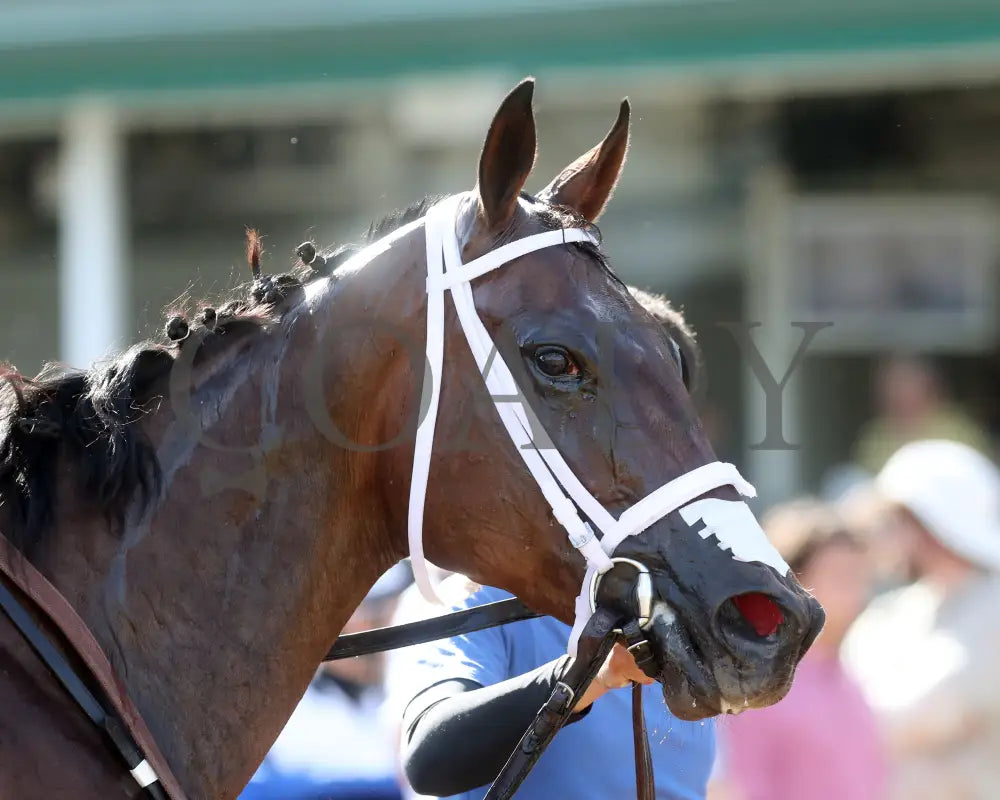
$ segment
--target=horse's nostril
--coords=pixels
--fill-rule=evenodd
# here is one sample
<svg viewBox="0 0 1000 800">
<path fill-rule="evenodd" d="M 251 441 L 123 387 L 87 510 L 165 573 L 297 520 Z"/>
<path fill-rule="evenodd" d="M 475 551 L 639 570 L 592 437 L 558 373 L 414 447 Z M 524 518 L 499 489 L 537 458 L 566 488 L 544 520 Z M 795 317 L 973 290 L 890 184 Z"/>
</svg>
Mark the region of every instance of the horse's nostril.
<svg viewBox="0 0 1000 800">
<path fill-rule="evenodd" d="M 731 602 L 742 618 L 751 626 L 759 637 L 768 637 L 775 633 L 780 625 L 784 620 L 784 615 L 780 607 L 771 597 L 759 592 L 752 592 L 734 596 L 727 602 Z"/>
</svg>

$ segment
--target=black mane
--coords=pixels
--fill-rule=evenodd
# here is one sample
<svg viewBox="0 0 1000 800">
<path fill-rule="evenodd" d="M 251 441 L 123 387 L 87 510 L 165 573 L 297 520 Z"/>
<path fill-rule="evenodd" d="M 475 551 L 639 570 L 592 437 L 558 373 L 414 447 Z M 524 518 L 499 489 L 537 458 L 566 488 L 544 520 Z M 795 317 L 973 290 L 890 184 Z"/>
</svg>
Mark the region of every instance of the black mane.
<svg viewBox="0 0 1000 800">
<path fill-rule="evenodd" d="M 35 379 L 27 379 L 11 369 L 0 373 L 0 405 L 6 412 L 0 422 L 0 498 L 12 514 L 16 523 L 13 529 L 2 533 L 29 556 L 44 529 L 51 524 L 56 501 L 57 469 L 60 453 L 71 455 L 79 470 L 80 486 L 114 517 L 123 514 L 125 500 L 137 492 L 143 502 L 148 502 L 159 487 L 159 467 L 150 442 L 132 424 L 147 410 L 139 394 L 153 375 L 166 373 L 176 356 L 167 346 L 146 343 L 134 346 L 107 364 L 88 371 L 74 371 L 49 364 Z"/>
<path fill-rule="evenodd" d="M 26 378 L 11 367 L 0 366 L 0 512 L 12 517 L 13 527 L 0 532 L 30 557 L 43 540 L 45 531 L 53 524 L 57 502 L 58 466 L 66 459 L 76 467 L 77 488 L 95 501 L 114 525 L 121 527 L 128 505 L 136 499 L 144 509 L 161 491 L 160 469 L 154 446 L 136 423 L 162 400 L 155 388 L 170 372 L 182 348 L 196 347 L 195 364 L 230 344 L 269 327 L 297 302 L 304 284 L 327 273 L 360 246 L 342 246 L 315 262 L 323 268 L 304 266 L 283 275 L 263 276 L 234 290 L 233 298 L 218 308 L 204 307 L 193 315 L 176 314 L 167 321 L 164 340 L 147 340 L 85 371 L 50 363 L 34 378 Z M 361 246 L 373 242 L 423 216 L 436 199 L 425 198 L 403 210 L 393 212 L 369 227 Z M 566 209 L 552 208 L 543 221 L 555 227 L 578 227 L 584 224 Z M 659 315 L 687 339 L 681 316 L 661 303 Z M 248 257 L 256 274 L 260 256 L 259 236 L 249 231 Z M 609 273 L 613 275 L 598 247 L 586 246 Z"/>
</svg>

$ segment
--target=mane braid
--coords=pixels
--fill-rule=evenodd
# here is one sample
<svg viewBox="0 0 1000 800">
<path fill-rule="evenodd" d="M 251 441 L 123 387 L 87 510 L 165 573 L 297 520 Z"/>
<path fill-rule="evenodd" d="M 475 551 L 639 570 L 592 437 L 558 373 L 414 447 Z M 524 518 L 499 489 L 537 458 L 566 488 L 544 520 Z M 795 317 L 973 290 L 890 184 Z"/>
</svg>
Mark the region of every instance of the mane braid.
<svg viewBox="0 0 1000 800">
<path fill-rule="evenodd" d="M 260 234 L 254 229 L 248 228 L 246 232 L 247 238 L 247 260 L 251 268 L 252 274 L 255 280 L 261 279 L 260 260 L 262 247 Z"/>
</svg>

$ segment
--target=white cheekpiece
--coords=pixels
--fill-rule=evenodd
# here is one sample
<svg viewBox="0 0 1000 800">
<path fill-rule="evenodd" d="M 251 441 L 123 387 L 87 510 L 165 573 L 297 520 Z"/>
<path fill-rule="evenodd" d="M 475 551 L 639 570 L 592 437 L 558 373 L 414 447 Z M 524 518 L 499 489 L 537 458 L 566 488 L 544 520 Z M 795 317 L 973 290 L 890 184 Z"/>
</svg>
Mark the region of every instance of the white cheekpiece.
<svg viewBox="0 0 1000 800">
<path fill-rule="evenodd" d="M 732 486 L 745 497 L 755 497 L 755 491 L 731 464 L 715 462 L 698 467 L 665 484 L 623 512 L 617 520 L 580 482 L 556 448 L 542 447 L 533 440 L 532 411 L 520 399 L 524 396 L 475 309 L 471 281 L 517 258 L 540 249 L 580 242 L 598 244 L 590 232 L 580 229 L 549 231 L 522 238 L 463 265 L 455 228 L 457 210 L 463 195 L 454 195 L 431 207 L 425 218 L 427 277 L 427 321 L 426 350 L 428 373 L 425 377 L 422 405 L 427 407 L 417 428 L 408 515 L 408 540 L 415 581 L 426 600 L 441 603 L 423 555 L 422 526 L 444 362 L 445 292 L 450 291 L 462 330 L 510 439 L 571 542 L 587 561 L 587 573 L 576 607 L 576 618 L 568 649 L 574 655 L 577 639 L 590 614 L 588 588 L 593 577 L 612 568 L 610 557 L 625 538 L 638 534 L 678 508 L 689 524 L 700 518 L 718 536 L 719 544 L 739 560 L 763 561 L 785 575 L 788 568 L 775 552 L 744 502 L 709 500 L 691 501 L 721 486 Z M 742 509 L 723 514 L 715 503 Z M 602 539 L 596 538 L 592 525 L 602 533 Z"/>
</svg>

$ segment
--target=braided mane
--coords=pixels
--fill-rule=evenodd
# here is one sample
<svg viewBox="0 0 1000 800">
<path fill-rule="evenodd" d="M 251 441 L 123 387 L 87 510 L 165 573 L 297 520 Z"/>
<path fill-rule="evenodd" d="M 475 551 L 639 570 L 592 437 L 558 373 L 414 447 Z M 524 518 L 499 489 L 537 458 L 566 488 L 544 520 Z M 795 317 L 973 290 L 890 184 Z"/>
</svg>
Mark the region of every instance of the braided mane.
<svg viewBox="0 0 1000 800">
<path fill-rule="evenodd" d="M 136 423 L 163 400 L 153 388 L 171 371 L 182 348 L 196 347 L 195 365 L 275 323 L 298 302 L 305 284 L 330 275 L 336 266 L 362 246 L 423 215 L 432 201 L 426 199 L 371 225 L 361 245 L 343 246 L 323 255 L 311 241 L 297 247 L 299 265 L 290 272 L 272 276 L 261 272 L 261 239 L 256 231 L 247 230 L 247 257 L 253 280 L 231 291 L 231 299 L 217 307 L 206 305 L 192 314 L 175 313 L 166 320 L 163 339 L 143 341 L 86 370 L 48 363 L 35 378 L 26 377 L 11 366 L 0 364 L 0 508 L 11 515 L 14 525 L 2 532 L 29 557 L 41 543 L 56 514 L 59 456 L 66 456 L 74 466 L 79 485 L 120 528 L 128 504 L 135 498 L 145 507 L 158 496 L 161 486 L 160 471 L 154 447 Z"/>
</svg>

